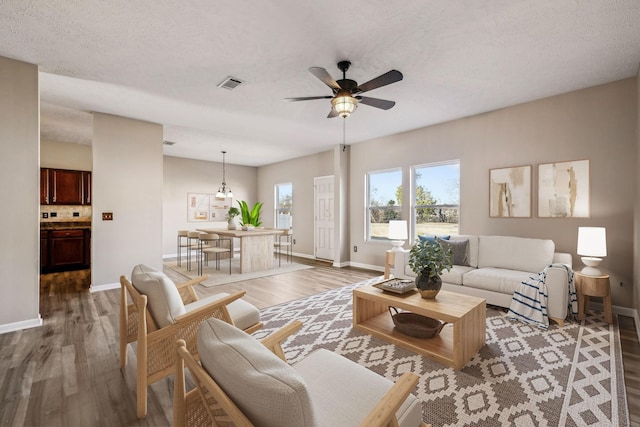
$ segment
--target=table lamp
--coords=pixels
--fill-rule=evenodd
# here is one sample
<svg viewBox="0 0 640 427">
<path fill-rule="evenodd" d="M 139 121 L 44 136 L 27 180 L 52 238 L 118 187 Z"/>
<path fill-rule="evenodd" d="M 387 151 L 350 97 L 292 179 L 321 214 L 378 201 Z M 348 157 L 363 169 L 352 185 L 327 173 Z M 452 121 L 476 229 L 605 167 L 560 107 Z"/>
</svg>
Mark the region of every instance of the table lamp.
<svg viewBox="0 0 640 427">
<path fill-rule="evenodd" d="M 388 233 L 388 237 L 392 242 L 393 248 L 390 250 L 395 251 L 400 251 L 405 241 L 408 237 L 407 225 L 407 221 L 403 220 L 390 220 L 389 223 Z"/>
<path fill-rule="evenodd" d="M 606 242 L 606 229 L 603 227 L 578 227 L 578 234 L 577 254 L 581 256 L 581 260 L 585 266 L 581 272 L 583 275 L 594 276 L 602 276 L 601 271 L 597 268 L 603 257 L 607 255 Z"/>
</svg>

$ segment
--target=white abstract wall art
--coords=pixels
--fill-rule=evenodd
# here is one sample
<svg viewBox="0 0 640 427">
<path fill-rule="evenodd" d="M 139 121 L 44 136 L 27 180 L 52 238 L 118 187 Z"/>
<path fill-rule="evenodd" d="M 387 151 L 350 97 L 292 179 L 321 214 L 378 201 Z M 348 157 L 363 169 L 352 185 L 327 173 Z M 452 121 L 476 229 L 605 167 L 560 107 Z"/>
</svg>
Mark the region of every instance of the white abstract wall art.
<svg viewBox="0 0 640 427">
<path fill-rule="evenodd" d="M 589 160 L 578 160 L 543 164 L 538 164 L 538 217 L 545 218 L 590 218 L 590 181 Z"/>
<path fill-rule="evenodd" d="M 531 165 L 494 169 L 490 169 L 489 209 L 490 217 L 497 218 L 526 218 L 531 217 L 531 189 L 532 181 L 531 177 L 532 169 Z"/>
</svg>

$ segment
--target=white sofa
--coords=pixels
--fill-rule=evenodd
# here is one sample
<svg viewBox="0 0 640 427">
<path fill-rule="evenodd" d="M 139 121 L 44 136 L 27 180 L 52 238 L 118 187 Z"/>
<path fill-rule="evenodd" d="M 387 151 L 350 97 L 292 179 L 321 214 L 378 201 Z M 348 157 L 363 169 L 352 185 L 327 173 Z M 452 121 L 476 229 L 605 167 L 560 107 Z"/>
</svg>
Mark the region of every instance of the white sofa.
<svg viewBox="0 0 640 427">
<path fill-rule="evenodd" d="M 443 290 L 461 293 L 484 298 L 488 304 L 509 308 L 514 291 L 521 282 L 537 274 L 553 263 L 560 263 L 571 267 L 572 259 L 571 254 L 555 252 L 555 243 L 551 240 L 501 236 L 456 235 L 449 238 L 452 243 L 467 241 L 467 254 L 468 265 L 454 265 L 450 271 L 445 270 L 441 276 Z M 568 295 L 568 275 L 565 268 L 556 266 L 548 269 L 546 279 L 548 290 L 548 316 L 562 326 L 567 315 Z M 414 278 L 415 274 L 408 265 L 409 250 L 388 251 L 385 277 Z"/>
</svg>

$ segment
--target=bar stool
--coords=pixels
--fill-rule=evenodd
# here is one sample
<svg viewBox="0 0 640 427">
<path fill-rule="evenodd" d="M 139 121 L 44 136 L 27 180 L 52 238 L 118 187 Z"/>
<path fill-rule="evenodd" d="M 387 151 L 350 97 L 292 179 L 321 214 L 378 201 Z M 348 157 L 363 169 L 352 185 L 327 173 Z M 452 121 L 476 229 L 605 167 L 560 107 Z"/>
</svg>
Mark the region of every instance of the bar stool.
<svg viewBox="0 0 640 427">
<path fill-rule="evenodd" d="M 277 240 L 274 244 L 274 248 L 277 249 L 278 255 L 279 266 L 281 266 L 281 260 L 282 250 L 284 247 L 285 253 L 285 260 L 292 263 L 292 238 L 293 234 L 291 229 L 285 229 L 282 234 L 277 236 Z"/>
<path fill-rule="evenodd" d="M 183 248 L 187 248 L 188 246 L 188 230 L 179 230 L 177 236 L 177 263 L 178 267 L 181 267 L 181 260 L 182 252 Z"/>
<path fill-rule="evenodd" d="M 199 236 L 199 247 L 200 255 L 198 259 L 198 275 L 202 275 L 203 261 L 208 266 L 208 258 L 209 254 L 215 254 L 216 260 L 216 270 L 220 270 L 220 254 L 225 253 L 229 253 L 229 274 L 231 274 L 231 264 L 233 255 L 231 251 L 231 239 L 221 238 L 218 234 L 201 232 Z M 222 246 L 222 241 L 229 241 L 229 247 L 227 248 Z"/>
<path fill-rule="evenodd" d="M 191 272 L 191 259 L 192 257 L 191 252 L 192 250 L 196 252 L 195 255 L 198 256 L 199 244 L 199 237 L 202 232 L 196 231 L 188 231 L 187 236 L 187 270 Z"/>
</svg>

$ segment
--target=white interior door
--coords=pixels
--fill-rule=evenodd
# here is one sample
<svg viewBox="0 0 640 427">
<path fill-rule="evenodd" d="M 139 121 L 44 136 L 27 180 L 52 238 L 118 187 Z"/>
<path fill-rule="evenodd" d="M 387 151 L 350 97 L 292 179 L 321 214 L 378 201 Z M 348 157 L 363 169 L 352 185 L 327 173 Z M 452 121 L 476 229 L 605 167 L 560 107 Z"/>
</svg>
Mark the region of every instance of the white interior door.
<svg viewBox="0 0 640 427">
<path fill-rule="evenodd" d="M 318 177 L 314 178 L 315 195 L 315 252 L 316 258 L 331 260 L 334 259 L 334 196 L 334 176 L 327 176 L 325 177 Z"/>
</svg>

